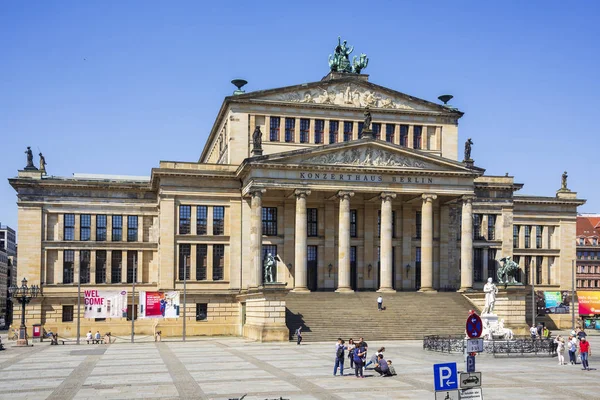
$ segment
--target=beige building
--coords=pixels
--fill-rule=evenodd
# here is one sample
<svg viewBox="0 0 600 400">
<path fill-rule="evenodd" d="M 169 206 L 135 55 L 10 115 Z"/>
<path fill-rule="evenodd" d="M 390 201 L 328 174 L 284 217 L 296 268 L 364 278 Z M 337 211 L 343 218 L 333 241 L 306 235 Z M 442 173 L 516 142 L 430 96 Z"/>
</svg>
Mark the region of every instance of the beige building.
<svg viewBox="0 0 600 400">
<path fill-rule="evenodd" d="M 10 183 L 18 193 L 20 266 L 19 275 L 42 287 L 43 295 L 28 307 L 27 324 L 40 323 L 64 335 L 75 334 L 77 281 L 85 288 L 131 291 L 132 281 L 142 291 L 182 291 L 187 270 L 187 335 L 238 334 L 261 340 L 287 340 L 288 332 L 285 322 L 285 292 L 336 291 L 468 291 L 481 288 L 488 276 L 495 276 L 500 259 L 509 255 L 524 268 L 523 280 L 551 290 L 570 288 L 570 265 L 575 256 L 575 225 L 578 206 L 584 203 L 572 191 L 562 190 L 552 197 L 514 195 L 522 187 L 509 176 L 486 176 L 483 169 L 459 155 L 458 121 L 464 114 L 452 107 L 426 101 L 369 82 L 367 75 L 330 73 L 322 81 L 225 97 L 198 162 L 161 161 L 148 178 L 77 175 L 68 178 L 45 176 L 36 171 L 21 171 Z M 81 319 L 81 330 L 98 329 L 124 335 L 131 328 L 125 317 L 100 321 Z M 160 320 L 158 327 L 167 335 L 181 335 L 181 318 Z M 269 252 L 275 256 L 274 283 L 264 283 L 264 260 Z M 135 324 L 139 333 L 152 333 L 155 320 L 140 320 Z M 363 131 L 367 106 L 372 116 L 371 131 Z"/>
</svg>

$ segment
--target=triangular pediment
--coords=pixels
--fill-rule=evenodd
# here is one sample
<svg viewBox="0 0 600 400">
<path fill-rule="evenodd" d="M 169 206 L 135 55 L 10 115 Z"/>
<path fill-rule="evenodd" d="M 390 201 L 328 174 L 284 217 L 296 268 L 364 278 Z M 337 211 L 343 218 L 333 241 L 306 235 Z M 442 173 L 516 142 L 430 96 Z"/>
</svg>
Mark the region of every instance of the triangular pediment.
<svg viewBox="0 0 600 400">
<path fill-rule="evenodd" d="M 316 166 L 360 167 L 366 168 L 396 170 L 416 170 L 446 172 L 465 172 L 478 174 L 480 168 L 469 168 L 464 164 L 437 156 L 395 145 L 378 140 L 361 139 L 356 141 L 336 144 L 288 152 L 273 154 L 261 157 L 252 162 L 253 165 L 262 164 L 276 164 L 297 165 L 302 167 L 311 165 Z"/>
<path fill-rule="evenodd" d="M 410 96 L 363 80 L 346 78 L 327 81 L 323 81 L 264 91 L 254 92 L 239 96 L 236 98 L 261 102 L 291 103 L 300 104 L 327 105 L 352 108 L 363 108 L 414 111 L 445 112 L 456 112 L 457 110 Z"/>
</svg>

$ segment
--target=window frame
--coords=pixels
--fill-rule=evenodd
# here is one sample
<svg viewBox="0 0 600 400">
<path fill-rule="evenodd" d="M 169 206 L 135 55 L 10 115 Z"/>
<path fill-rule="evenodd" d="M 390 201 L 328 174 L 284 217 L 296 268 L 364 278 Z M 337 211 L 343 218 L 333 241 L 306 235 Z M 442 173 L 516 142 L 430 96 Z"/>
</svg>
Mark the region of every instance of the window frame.
<svg viewBox="0 0 600 400">
<path fill-rule="evenodd" d="M 286 117 L 285 120 L 285 142 L 288 143 L 294 143 L 295 141 L 295 118 L 290 118 Z"/>
<path fill-rule="evenodd" d="M 111 277 L 111 284 L 122 283 L 122 269 L 123 257 L 122 251 L 118 250 L 112 250 L 111 253 L 111 272 L 110 270 Z"/>
<path fill-rule="evenodd" d="M 128 215 L 127 218 L 127 241 L 130 242 L 137 242 L 138 240 L 138 227 L 139 219 L 137 215 Z"/>
<path fill-rule="evenodd" d="M 385 141 L 390 143 L 394 143 L 395 129 L 396 124 L 386 124 L 386 134 Z"/>
<path fill-rule="evenodd" d="M 399 144 L 404 147 L 408 147 L 409 127 L 409 125 L 401 124 L 400 127 L 400 140 Z"/>
<path fill-rule="evenodd" d="M 79 278 L 81 284 L 87 284 L 91 283 L 91 250 L 80 250 L 79 269 Z"/>
<path fill-rule="evenodd" d="M 358 229 L 358 210 L 356 209 L 351 209 L 350 212 L 350 237 L 356 238 L 357 237 Z"/>
<path fill-rule="evenodd" d="M 208 206 L 204 205 L 198 205 L 196 211 L 197 216 L 196 227 L 196 235 L 208 235 Z"/>
<path fill-rule="evenodd" d="M 63 250 L 63 284 L 70 284 L 74 283 L 75 254 L 75 250 Z M 69 255 L 69 257 L 66 256 Z"/>
<path fill-rule="evenodd" d="M 81 214 L 80 217 L 80 237 L 79 241 L 90 241 L 91 239 L 91 214 Z M 85 220 L 85 224 L 84 226 L 84 222 Z"/>
<path fill-rule="evenodd" d="M 307 237 L 318 237 L 318 208 L 308 208 L 306 209 L 307 215 Z"/>
<path fill-rule="evenodd" d="M 213 206 L 213 235 L 221 236 L 225 234 L 225 206 Z"/>
<path fill-rule="evenodd" d="M 224 279 L 225 266 L 224 263 L 225 249 L 225 245 L 221 244 L 214 244 L 213 247 L 213 274 L 212 281 L 223 281 Z"/>
<path fill-rule="evenodd" d="M 63 240 L 66 241 L 74 241 L 75 239 L 75 214 L 73 213 L 66 213 L 65 215 L 64 213 L 63 234 Z"/>
<path fill-rule="evenodd" d="M 329 123 L 329 144 L 333 144 L 338 142 L 339 132 L 339 121 L 337 120 L 330 120 Z"/>
<path fill-rule="evenodd" d="M 315 119 L 314 138 L 314 144 L 323 144 L 324 142 L 324 136 L 325 120 L 321 119 Z"/>
<path fill-rule="evenodd" d="M 354 122 L 350 121 L 344 121 L 344 125 L 343 127 L 344 131 L 343 136 L 343 141 L 346 142 L 351 141 L 353 137 L 353 128 Z M 349 130 L 347 129 L 349 126 Z"/>
<path fill-rule="evenodd" d="M 204 281 L 208 280 L 208 244 L 196 244 L 196 281 Z"/>
<path fill-rule="evenodd" d="M 278 236 L 278 220 L 277 207 L 262 207 L 261 216 L 262 230 L 262 234 L 266 236 Z"/>
<path fill-rule="evenodd" d="M 414 125 L 413 128 L 413 149 L 423 149 L 422 143 L 423 133 L 423 126 L 421 125 Z"/>
<path fill-rule="evenodd" d="M 180 235 L 186 235 L 191 234 L 191 205 L 185 205 L 181 204 L 179 207 L 179 211 L 178 234 Z"/>
<path fill-rule="evenodd" d="M 96 241 L 107 241 L 107 223 L 108 219 L 106 214 L 97 214 L 96 217 Z"/>
<path fill-rule="evenodd" d="M 119 242 L 122 241 L 123 217 L 122 215 L 111 215 L 112 226 L 111 231 L 111 241 L 115 242 Z M 119 221 L 119 224 L 115 224 L 115 221 Z"/>
<path fill-rule="evenodd" d="M 208 319 L 208 303 L 196 303 L 196 321 L 207 321 Z"/>
<path fill-rule="evenodd" d="M 74 305 L 62 305 L 62 317 L 61 322 L 74 322 Z"/>
<path fill-rule="evenodd" d="M 302 118 L 300 120 L 300 143 L 309 143 L 310 129 L 310 119 Z"/>
<path fill-rule="evenodd" d="M 106 278 L 107 256 L 107 250 L 96 250 L 95 255 L 95 284 L 101 284 L 106 283 Z M 102 261 L 102 253 L 103 255 L 103 264 Z"/>
<path fill-rule="evenodd" d="M 178 251 L 179 256 L 178 261 L 178 281 L 182 281 L 185 280 L 189 281 L 191 277 L 191 244 L 185 243 L 180 243 L 178 247 L 179 247 L 179 253 Z M 185 271 L 185 277 L 184 274 L 184 269 Z"/>
<path fill-rule="evenodd" d="M 271 116 L 269 119 L 269 141 L 272 142 L 279 142 L 280 140 L 280 128 L 281 118 L 276 116 Z"/>
</svg>

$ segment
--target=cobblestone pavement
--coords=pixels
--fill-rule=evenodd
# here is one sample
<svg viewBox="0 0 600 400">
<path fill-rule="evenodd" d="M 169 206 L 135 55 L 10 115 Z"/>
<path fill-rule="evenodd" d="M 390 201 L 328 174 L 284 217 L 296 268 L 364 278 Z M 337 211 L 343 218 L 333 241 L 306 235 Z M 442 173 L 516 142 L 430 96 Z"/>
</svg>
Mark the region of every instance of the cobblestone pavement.
<svg viewBox="0 0 600 400">
<path fill-rule="evenodd" d="M 46 342 L 27 348 L 17 348 L 5 340 L 8 349 L 0 352 L 0 399 L 118 399 L 139 398 L 232 399 L 247 394 L 244 400 L 283 399 L 303 400 L 317 399 L 434 399 L 432 364 L 456 361 L 463 370 L 462 356 L 427 352 L 421 349 L 421 341 L 369 342 L 370 349 L 385 345 L 387 358 L 391 359 L 398 373 L 396 377 L 380 378 L 371 370 L 366 371 L 366 379 L 357 379 L 352 375 L 346 358 L 345 376 L 333 376 L 334 343 L 322 343 L 297 346 L 293 343 L 261 344 L 238 338 L 195 338 L 186 342 L 174 341 L 130 343 L 123 341 L 110 345 L 69 345 L 51 346 Z M 489 355 L 478 355 L 477 370 L 482 372 L 483 393 L 486 400 L 524 398 L 537 399 L 600 399 L 600 370 L 583 371 L 580 366 L 559 366 L 556 358 L 494 358 Z M 600 336 L 591 336 L 592 349 L 600 352 Z M 591 356 L 590 367 L 595 367 L 597 358 Z"/>
</svg>

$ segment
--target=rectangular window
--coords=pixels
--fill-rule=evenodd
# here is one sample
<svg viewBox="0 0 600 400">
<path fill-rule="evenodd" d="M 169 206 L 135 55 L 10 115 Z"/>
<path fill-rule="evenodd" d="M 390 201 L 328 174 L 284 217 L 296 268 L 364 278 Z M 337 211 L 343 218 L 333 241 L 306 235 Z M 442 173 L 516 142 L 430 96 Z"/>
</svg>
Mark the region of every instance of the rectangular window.
<svg viewBox="0 0 600 400">
<path fill-rule="evenodd" d="M 524 234 L 525 238 L 525 248 L 530 248 L 531 246 L 531 226 L 526 225 L 524 228 L 525 230 Z"/>
<path fill-rule="evenodd" d="M 542 256 L 538 256 L 537 258 L 536 256 L 536 284 L 540 285 L 541 283 L 542 285 L 542 272 L 543 262 L 543 258 Z"/>
<path fill-rule="evenodd" d="M 300 122 L 300 143 L 308 143 L 309 141 L 310 121 L 309 119 L 301 119 Z"/>
<path fill-rule="evenodd" d="M 295 132 L 295 118 L 285 118 L 285 142 L 290 143 L 294 142 Z"/>
<path fill-rule="evenodd" d="M 121 241 L 122 239 L 122 216 L 117 216 L 113 215 L 112 218 L 112 241 Z"/>
<path fill-rule="evenodd" d="M 536 225 L 536 247 L 537 249 L 541 249 L 542 247 L 542 237 L 543 227 L 538 225 L 537 227 Z"/>
<path fill-rule="evenodd" d="M 72 241 L 76 239 L 74 239 L 75 221 L 75 215 L 73 214 L 64 214 L 64 231 L 63 240 L 66 241 Z"/>
<path fill-rule="evenodd" d="M 381 139 L 381 123 L 372 123 L 372 130 L 375 138 L 379 140 Z"/>
<path fill-rule="evenodd" d="M 275 142 L 279 141 L 280 122 L 280 118 L 278 117 L 270 117 L 270 141 Z"/>
<path fill-rule="evenodd" d="M 80 275 L 80 279 L 82 284 L 90 284 L 90 250 L 80 250 L 80 270 L 79 268 Z"/>
<path fill-rule="evenodd" d="M 422 215 L 420 211 L 417 211 L 416 214 L 415 222 L 416 232 L 416 238 L 419 239 L 421 238 L 422 222 Z"/>
<path fill-rule="evenodd" d="M 190 273 L 191 251 L 191 244 L 179 244 L 179 257 L 178 280 L 182 281 L 190 279 Z M 185 271 L 185 277 L 184 274 L 184 269 Z"/>
<path fill-rule="evenodd" d="M 477 282 L 482 282 L 483 280 L 483 249 L 479 248 L 475 248 L 474 250 L 473 248 L 473 261 L 474 267 L 473 271 L 474 275 L 474 281 Z"/>
<path fill-rule="evenodd" d="M 203 321 L 207 320 L 207 303 L 196 303 L 196 321 Z"/>
<path fill-rule="evenodd" d="M 358 138 L 360 139 L 362 136 L 362 134 L 364 126 L 364 122 L 358 122 Z"/>
<path fill-rule="evenodd" d="M 350 236 L 353 237 L 357 237 L 357 211 L 355 208 L 354 210 L 350 210 Z"/>
<path fill-rule="evenodd" d="M 277 207 L 262 207 L 262 227 L 263 235 L 270 236 L 277 236 Z"/>
<path fill-rule="evenodd" d="M 318 209 L 316 208 L 307 208 L 307 236 L 310 237 L 314 237 L 318 236 Z"/>
<path fill-rule="evenodd" d="M 127 237 L 127 241 L 130 242 L 134 242 L 138 240 L 138 216 L 128 216 Z"/>
<path fill-rule="evenodd" d="M 496 215 L 492 214 L 488 216 L 488 240 L 495 240 L 495 229 L 496 219 Z"/>
<path fill-rule="evenodd" d="M 421 149 L 422 147 L 422 131 L 423 127 L 421 126 L 414 126 L 413 129 L 414 129 L 413 134 L 413 148 L 416 149 Z"/>
<path fill-rule="evenodd" d="M 65 250 L 63 256 L 63 284 L 69 284 L 74 282 L 74 250 Z"/>
<path fill-rule="evenodd" d="M 111 251 L 111 283 L 121 283 L 122 279 L 122 251 Z"/>
<path fill-rule="evenodd" d="M 197 206 L 197 219 L 196 234 L 199 235 L 206 235 L 207 233 L 207 221 L 208 207 L 206 206 Z"/>
<path fill-rule="evenodd" d="M 518 225 L 514 225 L 513 228 L 513 248 L 519 248 L 519 234 L 520 226 Z"/>
<path fill-rule="evenodd" d="M 344 124 L 344 134 L 343 138 L 344 142 L 347 142 L 352 140 L 353 126 L 353 122 L 347 121 L 345 121 Z"/>
<path fill-rule="evenodd" d="M 477 240 L 481 239 L 481 215 L 479 214 L 473 214 L 473 240 Z"/>
<path fill-rule="evenodd" d="M 137 320 L 138 316 L 138 309 L 137 304 L 134 310 L 131 304 L 128 304 L 127 307 L 127 318 L 126 316 L 127 321 L 131 321 L 132 319 L 132 313 L 133 315 L 133 319 L 136 320 Z"/>
<path fill-rule="evenodd" d="M 106 283 L 106 263 L 107 259 L 106 250 L 96 250 L 96 264 L 95 279 L 95 283 L 98 284 Z"/>
<path fill-rule="evenodd" d="M 215 281 L 224 280 L 224 245 L 213 245 L 213 280 Z"/>
<path fill-rule="evenodd" d="M 392 143 L 394 142 L 395 126 L 394 124 L 386 124 L 386 141 Z"/>
<path fill-rule="evenodd" d="M 74 320 L 74 306 L 72 305 L 63 305 L 62 308 L 62 322 L 73 322 Z"/>
<path fill-rule="evenodd" d="M 134 281 L 137 282 L 137 265 L 138 261 L 137 258 L 138 256 L 137 251 L 133 250 L 129 250 L 131 251 L 127 251 L 127 283 L 133 283 Z"/>
<path fill-rule="evenodd" d="M 308 247 L 307 245 L 307 261 L 310 263 L 316 263 L 317 261 L 317 250 L 318 246 L 309 245 Z"/>
<path fill-rule="evenodd" d="M 330 131 L 329 132 L 329 142 L 330 144 L 337 143 L 338 141 L 339 125 L 339 121 L 330 121 L 329 124 Z"/>
<path fill-rule="evenodd" d="M 207 280 L 207 255 L 208 257 L 207 248 L 207 244 L 197 244 L 196 247 L 196 279 L 200 281 Z"/>
<path fill-rule="evenodd" d="M 179 205 L 179 234 L 190 234 L 191 214 L 191 205 Z"/>
<path fill-rule="evenodd" d="M 80 240 L 83 241 L 89 241 L 91 237 L 91 215 L 89 214 L 82 214 L 80 217 Z"/>
<path fill-rule="evenodd" d="M 492 277 L 495 281 L 496 277 L 496 258 L 497 250 L 495 249 L 490 249 L 492 248 L 488 249 L 488 265 L 487 278 Z"/>
<path fill-rule="evenodd" d="M 96 241 L 106 241 L 107 239 L 107 216 L 105 215 L 96 215 Z"/>
<path fill-rule="evenodd" d="M 223 206 L 216 206 L 214 207 L 213 208 L 213 235 L 224 235 L 224 213 L 225 207 Z"/>
<path fill-rule="evenodd" d="M 323 139 L 325 122 L 324 120 L 315 120 L 315 124 L 314 141 L 315 144 L 321 144 L 323 143 Z"/>
<path fill-rule="evenodd" d="M 408 134 L 409 126 L 407 125 L 400 125 L 400 145 L 406 147 L 408 146 Z"/>
</svg>

